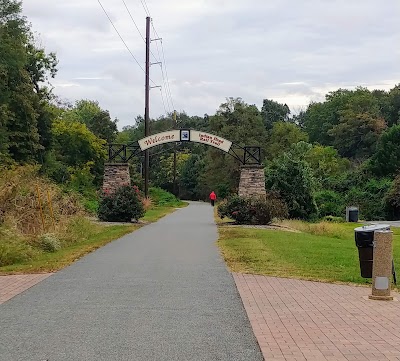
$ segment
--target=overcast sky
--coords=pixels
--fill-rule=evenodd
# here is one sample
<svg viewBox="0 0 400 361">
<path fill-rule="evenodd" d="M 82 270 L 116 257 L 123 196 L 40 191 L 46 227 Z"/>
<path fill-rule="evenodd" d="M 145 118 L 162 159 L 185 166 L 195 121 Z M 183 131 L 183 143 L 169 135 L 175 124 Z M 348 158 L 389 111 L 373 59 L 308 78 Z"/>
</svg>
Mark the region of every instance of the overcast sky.
<svg viewBox="0 0 400 361">
<path fill-rule="evenodd" d="M 400 33 L 400 0 L 146 0 L 154 25 L 163 42 L 174 108 L 192 115 L 213 114 L 226 97 L 240 97 L 247 102 L 261 107 L 263 98 L 269 98 L 289 105 L 293 112 L 305 107 L 309 102 L 322 100 L 325 94 L 340 87 L 353 88 L 360 85 L 372 88 L 389 89 L 400 82 Z M 59 73 L 53 83 L 57 95 L 72 102 L 83 98 L 96 100 L 115 117 L 120 118 L 119 127 L 134 123 L 134 118 L 144 112 L 144 74 L 126 49 L 105 15 L 97 0 L 23 0 L 24 11 L 47 50 L 56 52 L 59 59 Z M 144 66 L 145 46 L 121 0 L 100 0 L 136 58 Z M 125 0 L 135 20 L 144 33 L 146 15 L 140 0 Z M 160 89 L 151 89 L 151 117 L 158 117 L 164 113 Z M 157 85 L 162 83 L 161 68 L 154 64 L 151 69 L 151 77 Z M 156 42 L 152 42 L 152 51 L 158 57 Z M 165 100 L 167 111 L 172 110 L 172 105 Z"/>
</svg>

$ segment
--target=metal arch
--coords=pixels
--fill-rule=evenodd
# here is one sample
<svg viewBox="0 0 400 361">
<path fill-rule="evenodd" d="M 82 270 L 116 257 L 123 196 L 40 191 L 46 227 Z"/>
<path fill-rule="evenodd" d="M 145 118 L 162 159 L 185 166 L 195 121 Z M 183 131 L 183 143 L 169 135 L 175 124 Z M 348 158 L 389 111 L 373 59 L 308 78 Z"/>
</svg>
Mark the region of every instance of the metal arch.
<svg viewBox="0 0 400 361">
<path fill-rule="evenodd" d="M 108 144 L 108 160 L 110 163 L 117 162 L 126 163 L 134 157 L 139 155 L 142 152 L 140 147 L 136 141 L 135 143 L 123 144 L 116 144 L 114 143 Z M 258 146 L 245 146 L 243 147 L 236 144 L 232 144 L 231 148 L 227 153 L 237 160 L 243 165 L 261 165 L 261 148 Z"/>
<path fill-rule="evenodd" d="M 126 163 L 134 157 L 140 154 L 141 152 L 140 146 L 134 143 L 129 143 L 131 144 L 108 144 L 108 161 L 111 163 L 115 162 L 116 163 Z"/>
</svg>

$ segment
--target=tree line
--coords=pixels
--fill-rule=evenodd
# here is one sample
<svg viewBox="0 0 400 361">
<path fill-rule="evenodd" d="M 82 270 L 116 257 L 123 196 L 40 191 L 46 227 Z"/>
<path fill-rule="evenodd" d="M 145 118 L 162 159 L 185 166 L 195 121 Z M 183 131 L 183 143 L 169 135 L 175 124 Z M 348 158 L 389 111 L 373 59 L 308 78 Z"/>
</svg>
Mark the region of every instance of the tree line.
<svg viewBox="0 0 400 361">
<path fill-rule="evenodd" d="M 347 205 L 358 205 L 364 219 L 400 218 L 400 84 L 388 91 L 367 89 L 360 87 L 354 90 L 339 89 L 326 95 L 324 101 L 310 103 L 306 109 L 297 114 L 292 114 L 290 108 L 271 99 L 265 99 L 258 105 L 247 104 L 241 98 L 229 98 L 211 115 L 191 116 L 183 112 L 177 113 L 178 127 L 194 129 L 219 135 L 239 145 L 255 145 L 261 147 L 267 189 L 278 193 L 286 203 L 291 217 L 307 219 L 329 216 L 342 216 Z M 107 110 L 102 109 L 97 101 L 83 99 L 71 104 L 57 97 L 52 91 L 51 80 L 57 75 L 58 58 L 38 45 L 28 20 L 22 15 L 20 0 L 0 0 L 0 167 L 12 167 L 20 164 L 39 163 L 41 173 L 68 188 L 93 197 L 101 184 L 104 164 L 107 155 L 106 144 L 111 142 L 126 143 L 134 142 L 144 137 L 144 121 L 141 116 L 131 120 L 133 124 L 118 131 L 117 122 Z M 177 146 L 177 171 L 174 185 L 174 145 L 163 145 L 151 149 L 151 183 L 187 199 L 205 199 L 211 190 L 215 190 L 220 198 L 236 193 L 239 181 L 240 165 L 231 156 L 211 147 L 199 144 L 185 143 Z M 150 121 L 151 134 L 173 129 L 172 113 Z M 142 157 L 136 157 L 131 162 L 132 182 L 142 187 Z"/>
</svg>

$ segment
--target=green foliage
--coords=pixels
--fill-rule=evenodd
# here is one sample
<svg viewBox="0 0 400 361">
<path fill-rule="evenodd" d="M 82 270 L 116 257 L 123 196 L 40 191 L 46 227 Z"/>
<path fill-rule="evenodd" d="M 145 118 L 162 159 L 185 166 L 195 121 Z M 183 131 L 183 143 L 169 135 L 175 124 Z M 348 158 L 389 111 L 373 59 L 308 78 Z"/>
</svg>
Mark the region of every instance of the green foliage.
<svg viewBox="0 0 400 361">
<path fill-rule="evenodd" d="M 387 217 L 391 220 L 399 220 L 400 218 L 400 175 L 396 175 L 398 176 L 394 179 L 392 186 L 386 195 L 385 200 L 387 213 Z"/>
<path fill-rule="evenodd" d="M 386 205 L 386 195 L 392 187 L 392 181 L 388 179 L 371 179 L 366 182 L 350 189 L 345 196 L 346 205 L 351 206 L 359 206 L 360 218 L 368 221 L 373 220 L 385 220 L 387 212 Z"/>
<path fill-rule="evenodd" d="M 268 158 L 272 159 L 280 155 L 289 150 L 295 144 L 301 141 L 308 142 L 308 135 L 300 129 L 297 125 L 293 123 L 283 122 L 275 122 L 270 133 L 270 137 L 268 143 L 267 150 Z"/>
<path fill-rule="evenodd" d="M 287 104 L 281 104 L 275 101 L 268 99 L 263 99 L 263 105 L 261 111 L 262 116 L 263 120 L 265 126 L 268 130 L 273 128 L 275 122 L 285 122 L 289 120 L 290 110 Z"/>
<path fill-rule="evenodd" d="M 200 156 L 196 154 L 192 154 L 184 164 L 181 171 L 180 182 L 180 195 L 183 199 L 196 200 L 201 199 L 201 193 L 200 176 L 204 168 L 204 163 Z"/>
<path fill-rule="evenodd" d="M 392 176 L 397 173 L 400 169 L 400 125 L 395 125 L 383 133 L 377 145 L 376 151 L 372 158 L 371 163 L 371 168 L 374 172 L 376 174 L 380 176 Z"/>
<path fill-rule="evenodd" d="M 343 217 L 327 216 L 326 216 L 322 218 L 322 221 L 326 222 L 337 223 L 341 223 L 345 222 L 345 218 Z"/>
<path fill-rule="evenodd" d="M 83 205 L 86 211 L 91 214 L 96 215 L 97 215 L 99 207 L 99 201 L 96 199 L 85 199 L 84 197 L 83 201 Z"/>
<path fill-rule="evenodd" d="M 68 110 L 62 114 L 62 119 L 74 122 L 75 121 L 85 124 L 89 130 L 99 138 L 104 140 L 110 143 L 114 141 L 118 132 L 117 125 L 117 119 L 111 121 L 111 116 L 107 110 L 102 110 L 98 102 L 97 101 L 83 100 L 78 100 L 76 103 L 74 108 Z"/>
<path fill-rule="evenodd" d="M 149 195 L 152 200 L 156 206 L 168 206 L 172 207 L 175 206 L 179 206 L 181 202 L 172 194 L 160 188 L 156 187 L 151 187 L 149 190 Z"/>
<path fill-rule="evenodd" d="M 173 191 L 174 169 L 174 154 L 170 153 L 172 154 L 166 155 L 161 155 L 157 168 L 152 170 L 154 174 L 153 179 L 153 183 L 155 186 L 164 188 Z M 177 152 L 176 157 L 176 181 L 179 182 L 183 168 L 191 155 L 186 152 Z"/>
<path fill-rule="evenodd" d="M 241 224 L 251 224 L 252 220 L 252 214 L 250 210 L 250 200 L 236 195 L 219 204 L 217 209 L 218 215 L 222 219 L 226 217 L 235 220 L 236 223 Z"/>
<path fill-rule="evenodd" d="M 233 219 L 238 224 L 247 224 L 266 225 L 271 223 L 275 218 L 279 219 L 283 219 L 288 216 L 287 206 L 275 195 L 270 194 L 265 198 L 260 197 L 258 198 L 244 198 L 236 195 L 231 197 L 219 204 L 217 210 L 219 217 L 223 219 L 225 217 Z"/>
<path fill-rule="evenodd" d="M 145 211 L 142 203 L 139 197 L 138 189 L 130 186 L 122 186 L 112 193 L 106 191 L 101 197 L 99 206 L 98 215 L 100 220 L 110 222 L 131 222 L 133 218 L 136 221 L 144 216 Z"/>
<path fill-rule="evenodd" d="M 305 155 L 305 159 L 312 169 L 314 176 L 322 186 L 325 186 L 329 179 L 333 177 L 337 177 L 350 168 L 350 163 L 348 159 L 340 157 L 336 149 L 332 147 L 327 147 L 316 144 L 318 145 L 313 145 Z"/>
<path fill-rule="evenodd" d="M 311 142 L 317 142 L 323 145 L 334 145 L 342 156 L 351 157 L 359 157 L 363 158 L 371 154 L 374 146 L 385 126 L 379 106 L 379 101 L 368 89 L 362 88 L 358 88 L 353 91 L 342 89 L 329 93 L 326 97 L 326 101 L 322 103 L 311 103 L 306 111 L 302 120 L 305 131 L 309 134 Z"/>
<path fill-rule="evenodd" d="M 35 249 L 28 243 L 23 241 L 20 236 L 11 230 L 0 226 L 0 267 L 11 265 L 11 264 L 23 262 L 31 260 L 36 254 Z"/>
<path fill-rule="evenodd" d="M 43 234 L 37 241 L 38 246 L 44 251 L 47 252 L 55 252 L 61 249 L 61 243 L 57 236 L 53 234 Z"/>
<path fill-rule="evenodd" d="M 255 105 L 249 105 L 245 103 L 239 98 L 229 98 L 226 103 L 222 103 L 215 116 L 209 117 L 209 132 L 213 134 L 219 135 L 239 145 L 245 146 L 249 144 L 262 147 L 264 150 L 268 135 L 260 112 Z M 234 158 L 216 149 L 209 147 L 204 158 L 205 166 L 201 176 L 202 192 L 203 197 L 207 196 L 212 189 L 217 189 L 217 184 L 226 184 L 231 191 L 237 189 L 240 175 L 240 165 Z"/>
<path fill-rule="evenodd" d="M 318 215 L 320 218 L 330 216 L 339 217 L 343 217 L 345 213 L 345 204 L 342 195 L 334 191 L 330 190 L 323 190 L 315 193 L 315 199 L 318 210 Z"/>
<path fill-rule="evenodd" d="M 314 219 L 317 215 L 317 208 L 314 197 L 315 187 L 315 183 L 312 170 L 303 157 L 296 153 L 296 148 L 293 151 L 285 153 L 271 162 L 266 168 L 266 185 L 267 189 L 278 192 L 287 205 L 290 218 L 309 219 Z M 307 142 L 303 144 L 299 143 L 300 146 L 306 146 Z"/>
</svg>

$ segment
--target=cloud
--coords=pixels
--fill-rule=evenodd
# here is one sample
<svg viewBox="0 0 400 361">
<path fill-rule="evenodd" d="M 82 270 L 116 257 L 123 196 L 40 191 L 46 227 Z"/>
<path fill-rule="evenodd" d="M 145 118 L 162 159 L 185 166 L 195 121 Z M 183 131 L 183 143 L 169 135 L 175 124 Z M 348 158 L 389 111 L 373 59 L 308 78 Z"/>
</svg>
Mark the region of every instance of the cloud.
<svg viewBox="0 0 400 361">
<path fill-rule="evenodd" d="M 342 87 L 354 88 L 358 85 L 388 89 L 400 82 L 400 49 L 395 45 L 400 43 L 397 21 L 400 14 L 400 4 L 395 1 L 385 2 L 385 7 L 380 0 L 334 0 L 330 1 L 260 0 L 147 0 L 158 35 L 162 37 L 170 81 L 170 88 L 175 108 L 193 115 L 213 114 L 227 96 L 242 97 L 244 101 L 261 106 L 263 98 L 270 98 L 287 104 L 293 108 L 305 107 L 309 102 L 322 100 L 326 92 Z M 95 99 L 114 116 L 120 119 L 119 127 L 133 123 L 134 117 L 144 112 L 144 75 L 115 32 L 97 1 L 91 0 L 24 0 L 24 11 L 48 50 L 56 50 L 60 61 L 58 77 L 54 83 L 56 93 L 72 101 L 82 98 Z M 131 20 L 121 0 L 101 0 L 134 56 L 143 67 L 145 51 L 143 40 Z M 125 0 L 143 35 L 146 15 L 139 0 Z M 159 89 L 153 89 L 151 93 L 151 116 L 156 117 L 165 112 Z M 160 66 L 151 66 L 151 77 L 155 84 L 163 85 Z M 152 53 L 162 58 L 160 43 L 152 41 Z M 172 104 L 164 99 L 168 111 L 172 109 Z"/>
</svg>

